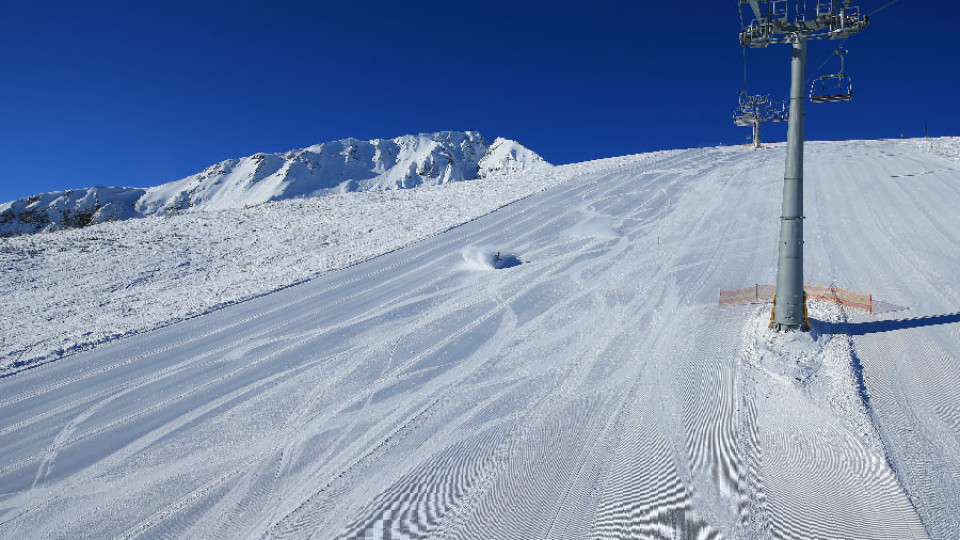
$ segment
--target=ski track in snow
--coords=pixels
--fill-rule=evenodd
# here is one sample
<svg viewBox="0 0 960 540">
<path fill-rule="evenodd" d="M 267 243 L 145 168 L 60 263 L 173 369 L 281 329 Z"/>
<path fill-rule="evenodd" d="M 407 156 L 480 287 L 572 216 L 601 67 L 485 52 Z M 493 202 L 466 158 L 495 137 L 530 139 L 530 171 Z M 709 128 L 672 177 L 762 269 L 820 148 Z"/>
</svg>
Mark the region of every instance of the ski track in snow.
<svg viewBox="0 0 960 540">
<path fill-rule="evenodd" d="M 767 538 L 950 539 L 960 526 L 960 389 L 958 243 L 953 209 L 960 203 L 960 167 L 911 141 L 855 141 L 807 144 L 806 282 L 861 290 L 911 309 L 876 317 L 813 303 L 811 334 L 774 334 L 767 330 L 768 306 L 716 307 L 717 289 L 774 281 L 784 148 L 711 148 L 643 155 L 557 168 L 539 178 L 547 190 L 409 246 L 234 305 L 0 378 L 0 539 L 39 538 L 535 538 L 672 539 Z M 497 251 L 517 259 L 500 270 L 482 261 Z"/>
</svg>

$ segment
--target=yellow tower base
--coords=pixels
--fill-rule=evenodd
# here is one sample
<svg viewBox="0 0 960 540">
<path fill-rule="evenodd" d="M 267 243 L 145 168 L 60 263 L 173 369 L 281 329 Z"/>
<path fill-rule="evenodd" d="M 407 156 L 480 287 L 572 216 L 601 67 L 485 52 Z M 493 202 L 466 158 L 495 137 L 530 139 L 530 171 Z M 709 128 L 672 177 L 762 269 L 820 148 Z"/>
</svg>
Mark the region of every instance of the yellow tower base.
<svg viewBox="0 0 960 540">
<path fill-rule="evenodd" d="M 803 305 L 804 315 L 803 317 L 804 327 L 806 331 L 810 331 L 811 327 L 809 320 L 808 308 L 807 303 L 807 296 L 805 292 L 803 300 Z M 772 328 L 774 323 L 775 312 L 776 306 L 776 294 L 773 297 L 773 306 L 771 312 L 770 321 L 767 328 Z"/>
</svg>

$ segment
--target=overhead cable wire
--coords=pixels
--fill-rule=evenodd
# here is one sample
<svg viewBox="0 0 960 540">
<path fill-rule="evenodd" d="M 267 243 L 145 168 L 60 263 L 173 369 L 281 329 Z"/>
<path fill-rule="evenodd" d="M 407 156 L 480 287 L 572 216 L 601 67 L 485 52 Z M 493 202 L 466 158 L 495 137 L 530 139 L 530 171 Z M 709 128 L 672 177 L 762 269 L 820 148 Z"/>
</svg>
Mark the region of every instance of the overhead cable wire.
<svg viewBox="0 0 960 540">
<path fill-rule="evenodd" d="M 875 14 L 898 2 L 900 0 L 892 0 L 886 4 L 869 14 L 868 17 L 871 17 Z"/>
<path fill-rule="evenodd" d="M 844 38 L 839 44 L 827 57 L 819 66 L 814 72 L 807 77 L 805 84 L 809 84 L 820 72 L 824 67 L 833 57 L 838 51 L 842 50 L 844 45 L 848 38 Z"/>
<path fill-rule="evenodd" d="M 747 46 L 742 46 L 744 69 L 744 81 L 743 92 L 746 96 L 748 87 L 747 68 Z M 744 23 L 743 13 L 743 9 L 740 0 L 738 0 L 738 9 L 737 9 L 740 20 L 741 30 L 747 29 Z"/>
<path fill-rule="evenodd" d="M 743 87 L 745 95 L 747 93 L 748 85 L 747 59 L 747 54 L 746 47 L 743 47 L 743 60 L 744 70 L 743 68 L 744 76 L 744 85 Z"/>
<path fill-rule="evenodd" d="M 808 84 L 823 68 L 832 58 L 835 53 L 842 48 L 848 38 L 844 38 L 840 43 L 838 47 L 831 52 L 829 56 L 825 59 L 815 71 L 807 80 Z M 873 17 L 877 13 L 899 2 L 901 0 L 892 0 L 870 13 L 867 17 Z"/>
</svg>

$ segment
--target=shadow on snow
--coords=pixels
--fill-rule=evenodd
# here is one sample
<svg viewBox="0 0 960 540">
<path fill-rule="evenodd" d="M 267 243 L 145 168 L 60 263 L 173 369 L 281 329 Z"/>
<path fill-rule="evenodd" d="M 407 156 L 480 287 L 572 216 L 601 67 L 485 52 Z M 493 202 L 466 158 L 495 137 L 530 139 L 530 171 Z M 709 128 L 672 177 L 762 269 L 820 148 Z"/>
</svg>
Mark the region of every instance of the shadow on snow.
<svg viewBox="0 0 960 540">
<path fill-rule="evenodd" d="M 886 320 L 851 323 L 847 322 L 841 323 L 835 323 L 820 321 L 811 321 L 815 326 L 815 330 L 821 334 L 843 334 L 855 336 L 924 327 L 956 323 L 960 322 L 960 312 L 948 314 L 893 320 Z"/>
</svg>

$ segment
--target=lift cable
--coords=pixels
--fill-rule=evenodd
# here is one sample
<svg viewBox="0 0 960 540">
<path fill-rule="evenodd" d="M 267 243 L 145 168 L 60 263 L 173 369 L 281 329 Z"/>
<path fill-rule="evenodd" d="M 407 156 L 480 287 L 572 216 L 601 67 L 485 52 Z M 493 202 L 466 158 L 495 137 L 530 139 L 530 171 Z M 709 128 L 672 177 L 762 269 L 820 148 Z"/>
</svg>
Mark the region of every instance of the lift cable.
<svg viewBox="0 0 960 540">
<path fill-rule="evenodd" d="M 743 71 L 744 79 L 743 90 L 746 95 L 748 88 L 748 81 L 747 60 L 747 56 L 746 47 L 742 47 L 743 53 Z"/>
<path fill-rule="evenodd" d="M 747 65 L 747 54 L 746 47 L 741 47 L 743 54 L 743 70 L 744 74 L 743 95 L 747 95 L 748 86 Z M 744 21 L 742 9 L 740 9 L 740 0 L 738 0 L 738 7 L 737 11 L 740 19 L 741 29 L 742 30 L 746 28 Z"/>
<path fill-rule="evenodd" d="M 817 75 L 821 72 L 824 67 L 833 57 L 838 51 L 842 49 L 847 39 L 845 37 L 840 43 L 837 48 L 830 52 L 823 62 L 819 66 L 807 79 L 806 82 L 808 86 Z M 892 0 L 870 13 L 867 17 L 872 17 L 877 13 L 899 2 L 901 0 Z M 740 15 L 742 21 L 742 12 Z"/>
<path fill-rule="evenodd" d="M 886 4 L 869 14 L 868 17 L 871 17 L 875 14 L 898 2 L 900 0 L 892 0 Z"/>
<path fill-rule="evenodd" d="M 831 59 L 837 54 L 844 49 L 844 45 L 847 39 L 848 38 L 844 38 L 834 50 L 830 52 L 826 59 L 825 59 L 813 73 L 808 76 L 804 84 L 808 86 L 812 81 L 822 70 Z"/>
</svg>

